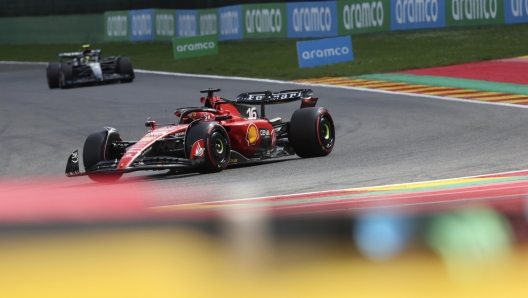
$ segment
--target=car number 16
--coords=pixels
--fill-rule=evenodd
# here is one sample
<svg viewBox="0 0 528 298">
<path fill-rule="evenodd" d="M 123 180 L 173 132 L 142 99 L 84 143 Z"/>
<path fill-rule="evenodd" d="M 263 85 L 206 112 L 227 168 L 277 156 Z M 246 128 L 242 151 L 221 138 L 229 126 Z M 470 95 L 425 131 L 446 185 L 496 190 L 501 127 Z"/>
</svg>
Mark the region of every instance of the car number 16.
<svg viewBox="0 0 528 298">
<path fill-rule="evenodd" d="M 255 107 L 250 107 L 252 108 L 248 108 L 246 113 L 248 118 L 248 119 L 253 120 L 253 119 L 257 119 L 257 112 Z"/>
</svg>

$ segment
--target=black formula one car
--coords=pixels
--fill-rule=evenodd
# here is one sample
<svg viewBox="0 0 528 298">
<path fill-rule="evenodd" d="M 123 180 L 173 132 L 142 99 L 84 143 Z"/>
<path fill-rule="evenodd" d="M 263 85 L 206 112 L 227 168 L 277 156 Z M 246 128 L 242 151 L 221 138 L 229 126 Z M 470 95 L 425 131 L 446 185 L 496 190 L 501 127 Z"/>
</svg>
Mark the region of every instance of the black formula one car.
<svg viewBox="0 0 528 298">
<path fill-rule="evenodd" d="M 171 124 L 159 124 L 149 119 L 145 124 L 149 129 L 146 135 L 137 141 L 124 141 L 115 128 L 107 127 L 102 131 L 90 134 L 84 143 L 83 154 L 84 173 L 80 171 L 80 156 L 76 149 L 68 159 L 65 174 L 69 177 L 88 175 L 94 181 L 109 181 L 119 179 L 123 173 L 148 170 L 170 170 L 175 173 L 191 169 L 203 173 L 223 171 L 228 165 L 250 163 L 256 163 L 270 159 L 296 155 L 304 158 L 329 155 L 335 144 L 334 121 L 328 110 L 323 107 L 315 107 L 318 98 L 313 97 L 313 91 L 309 89 L 289 90 L 273 93 L 269 91 L 240 94 L 234 102 L 213 94 L 221 89 L 208 89 L 201 92 L 208 95 L 201 98 L 204 107 L 179 108 L 175 110 L 176 122 Z M 293 102 L 298 100 L 302 102 L 300 108 L 294 112 L 289 122 L 284 122 L 279 118 L 267 119 L 265 112 L 265 105 Z M 260 106 L 260 115 L 254 105 Z"/>
<path fill-rule="evenodd" d="M 58 56 L 59 62 L 49 63 L 46 68 L 47 80 L 50 89 L 59 88 L 63 89 L 81 85 L 96 84 L 120 81 L 124 83 L 132 82 L 135 77 L 133 68 L 130 59 L 126 57 L 113 56 L 104 58 L 101 57 L 101 50 L 90 50 L 85 46 L 85 50 L 77 52 L 61 53 Z"/>
</svg>

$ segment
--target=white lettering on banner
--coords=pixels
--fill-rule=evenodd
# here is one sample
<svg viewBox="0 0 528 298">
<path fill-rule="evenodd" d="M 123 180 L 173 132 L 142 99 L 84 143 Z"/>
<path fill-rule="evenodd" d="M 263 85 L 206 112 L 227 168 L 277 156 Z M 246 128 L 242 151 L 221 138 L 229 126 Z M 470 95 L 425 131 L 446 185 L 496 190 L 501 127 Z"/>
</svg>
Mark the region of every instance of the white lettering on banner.
<svg viewBox="0 0 528 298">
<path fill-rule="evenodd" d="M 180 37 L 196 36 L 197 32 L 197 24 L 195 15 L 179 15 L 178 18 L 178 32 Z"/>
<path fill-rule="evenodd" d="M 360 28 L 366 28 L 371 27 L 382 26 L 383 22 L 384 14 L 383 5 L 381 1 L 376 2 L 374 1 L 369 4 L 368 2 L 347 5 L 345 5 L 343 9 L 343 18 L 344 26 L 347 30 L 354 29 L 354 26 L 359 29 Z"/>
<path fill-rule="evenodd" d="M 452 15 L 455 20 L 463 20 L 464 18 L 469 20 L 478 19 L 488 19 L 490 18 L 495 19 L 497 15 L 497 0 L 453 0 L 452 5 Z M 523 1 L 521 0 L 512 0 L 512 13 L 513 11 L 513 1 Z"/>
<path fill-rule="evenodd" d="M 160 36 L 174 36 L 174 16 L 171 14 L 159 14 L 157 15 L 156 16 L 156 34 Z"/>
<path fill-rule="evenodd" d="M 136 36 L 151 35 L 152 33 L 152 24 L 151 15 L 149 14 L 143 14 L 139 15 L 133 15 L 132 18 L 132 35 Z"/>
<path fill-rule="evenodd" d="M 107 32 L 108 36 L 112 37 L 113 36 L 117 37 L 126 36 L 127 34 L 128 23 L 127 16 L 122 15 L 124 16 L 109 16 L 107 19 Z"/>
<path fill-rule="evenodd" d="M 332 22 L 332 18 L 331 13 L 329 7 L 314 7 L 310 8 L 303 8 L 299 9 L 295 8 L 293 12 L 293 27 L 294 31 L 299 32 L 322 32 L 331 30 Z"/>
<path fill-rule="evenodd" d="M 277 33 L 281 32 L 282 22 L 282 17 L 280 9 L 271 9 L 259 9 L 247 10 L 245 15 L 246 25 L 246 32 L 250 33 L 254 33 L 255 31 L 259 33 L 269 33 L 267 32 Z"/>
<path fill-rule="evenodd" d="M 510 0 L 511 2 L 511 10 L 514 17 L 519 17 L 523 16 L 523 2 L 524 4 L 524 11 L 525 15 L 528 15 L 528 0 L 518 0 Z"/>
<path fill-rule="evenodd" d="M 436 22 L 438 18 L 439 8 L 438 4 L 438 0 L 402 0 L 397 0 L 396 5 L 395 14 L 396 12 L 396 21 L 400 24 L 408 23 Z"/>
<path fill-rule="evenodd" d="M 238 12 L 236 11 L 229 11 L 221 13 L 220 17 L 221 25 L 221 35 L 229 35 L 238 34 L 239 30 L 239 19 Z"/>
<path fill-rule="evenodd" d="M 205 14 L 200 16 L 200 35 L 204 35 L 217 34 L 217 18 L 216 14 Z"/>
<path fill-rule="evenodd" d="M 188 44 L 182 45 L 178 45 L 176 49 L 177 49 L 178 52 L 192 51 L 208 49 L 212 49 L 215 47 L 215 43 L 213 42 L 205 42 L 203 43 Z"/>
<path fill-rule="evenodd" d="M 339 56 L 348 54 L 350 51 L 349 47 L 343 46 L 345 47 L 329 48 L 322 50 L 320 50 L 304 51 L 301 56 L 305 60 L 313 59 L 315 57 L 319 58 L 335 56 Z"/>
</svg>

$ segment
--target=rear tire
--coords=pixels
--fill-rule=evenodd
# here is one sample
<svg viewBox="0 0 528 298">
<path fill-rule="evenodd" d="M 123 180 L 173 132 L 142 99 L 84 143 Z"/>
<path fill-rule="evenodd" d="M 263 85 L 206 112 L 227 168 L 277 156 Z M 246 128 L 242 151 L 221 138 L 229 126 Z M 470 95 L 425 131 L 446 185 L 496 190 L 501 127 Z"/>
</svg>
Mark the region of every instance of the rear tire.
<svg viewBox="0 0 528 298">
<path fill-rule="evenodd" d="M 186 136 L 185 147 L 186 157 L 190 159 L 192 158 L 192 148 L 195 143 L 201 140 L 203 141 L 204 148 L 203 159 L 197 169 L 198 172 L 203 173 L 212 173 L 219 172 L 226 168 L 230 160 L 230 156 L 231 150 L 229 138 L 227 133 L 223 127 L 214 122 L 202 122 L 190 128 Z"/>
<path fill-rule="evenodd" d="M 123 75 L 127 75 L 130 77 L 125 79 L 121 79 L 122 84 L 123 83 L 129 83 L 133 81 L 135 77 L 131 61 L 129 57 L 120 57 L 118 63 L 118 70 L 119 74 Z"/>
<path fill-rule="evenodd" d="M 114 130 L 110 131 L 105 130 L 99 132 L 93 133 L 88 136 L 83 147 L 83 160 L 85 171 L 91 168 L 101 161 L 119 159 L 122 152 L 116 152 L 109 146 L 112 142 L 122 140 L 118 132 Z M 122 173 L 96 173 L 88 175 L 90 179 L 97 182 L 112 182 L 118 180 L 122 175 Z"/>
<path fill-rule="evenodd" d="M 69 88 L 74 85 L 73 84 L 73 66 L 70 64 L 69 64 L 64 63 L 60 64 L 60 81 L 59 79 L 61 89 L 65 89 Z"/>
<path fill-rule="evenodd" d="M 325 108 L 315 107 L 298 109 L 293 113 L 289 127 L 289 139 L 291 145 L 298 156 L 304 158 L 324 156 L 328 155 L 333 149 L 335 142 L 335 132 L 333 120 L 330 114 Z"/>
<path fill-rule="evenodd" d="M 47 80 L 48 85 L 50 89 L 54 89 L 59 87 L 59 63 L 48 63 L 46 70 Z"/>
</svg>

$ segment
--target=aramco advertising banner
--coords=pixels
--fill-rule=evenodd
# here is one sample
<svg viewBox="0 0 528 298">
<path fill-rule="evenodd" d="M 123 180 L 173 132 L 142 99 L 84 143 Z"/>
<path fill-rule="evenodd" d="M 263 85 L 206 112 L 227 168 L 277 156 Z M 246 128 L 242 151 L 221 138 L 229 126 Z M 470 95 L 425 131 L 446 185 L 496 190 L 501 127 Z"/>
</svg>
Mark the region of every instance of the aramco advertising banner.
<svg viewBox="0 0 528 298">
<path fill-rule="evenodd" d="M 214 55 L 218 54 L 218 40 L 217 35 L 198 35 L 200 36 L 191 37 L 173 38 L 173 49 L 174 59 L 180 59 L 192 57 L 205 56 L 210 55 Z"/>
<path fill-rule="evenodd" d="M 528 22 L 528 0 L 504 0 L 505 23 L 509 24 L 518 23 L 524 23 Z"/>
<path fill-rule="evenodd" d="M 176 24 L 177 32 L 176 37 L 190 37 L 198 35 L 198 10 L 176 10 Z"/>
<path fill-rule="evenodd" d="M 176 30 L 176 24 L 175 20 L 176 16 L 175 15 L 174 10 L 154 9 L 154 23 L 155 27 L 154 36 L 156 41 L 171 41 L 174 36 L 175 38 Z"/>
<path fill-rule="evenodd" d="M 504 24 L 505 19 L 504 6 L 503 0 L 446 0 L 446 23 L 448 27 L 463 26 L 485 25 L 498 24 Z"/>
<path fill-rule="evenodd" d="M 442 28 L 446 26 L 446 17 L 445 0 L 390 0 L 391 12 L 391 30 L 403 30 L 429 28 Z"/>
<path fill-rule="evenodd" d="M 288 37 L 295 38 L 328 37 L 337 36 L 338 32 L 337 1 L 322 1 L 320 2 L 305 2 L 287 3 Z"/>
<path fill-rule="evenodd" d="M 210 35 L 214 34 L 214 35 L 218 34 L 218 10 L 216 9 L 204 9 L 202 10 L 198 10 L 199 28 L 199 35 Z"/>
<path fill-rule="evenodd" d="M 104 41 L 129 41 L 129 21 L 130 11 L 112 11 L 110 12 L 105 12 L 104 17 L 105 26 L 104 35 Z"/>
<path fill-rule="evenodd" d="M 145 9 L 141 10 L 132 10 L 129 17 L 130 21 L 130 41 L 149 41 L 154 39 L 154 9 Z"/>
<path fill-rule="evenodd" d="M 264 4 L 242 5 L 243 25 L 243 38 L 287 38 L 287 12 L 286 3 L 271 3 L 269 4 Z"/>
<path fill-rule="evenodd" d="M 339 24 L 338 29 L 339 35 L 346 35 L 377 32 L 390 31 L 390 4 L 389 0 L 377 0 L 373 1 L 365 0 L 344 0 L 337 2 L 337 11 Z"/>
<path fill-rule="evenodd" d="M 218 38 L 220 41 L 241 39 L 243 38 L 242 19 L 243 21 L 242 10 L 242 5 L 231 6 L 218 8 L 219 20 L 219 34 Z"/>
<path fill-rule="evenodd" d="M 300 68 L 320 66 L 330 64 L 340 63 L 342 62 L 351 61 L 354 59 L 353 54 L 351 36 L 347 36 L 345 37 L 329 38 L 323 39 L 300 42 L 297 42 L 297 48 L 299 64 Z"/>
</svg>

